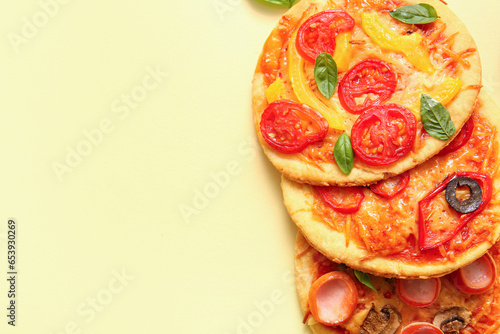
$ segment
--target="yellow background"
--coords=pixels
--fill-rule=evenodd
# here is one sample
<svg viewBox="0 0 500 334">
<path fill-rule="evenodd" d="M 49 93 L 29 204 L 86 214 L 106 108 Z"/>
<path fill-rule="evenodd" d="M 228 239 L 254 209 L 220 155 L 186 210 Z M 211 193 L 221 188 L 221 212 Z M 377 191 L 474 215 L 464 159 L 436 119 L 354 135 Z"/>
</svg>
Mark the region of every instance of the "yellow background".
<svg viewBox="0 0 500 334">
<path fill-rule="evenodd" d="M 283 207 L 278 175 L 256 144 L 251 114 L 251 79 L 262 45 L 286 8 L 254 0 L 208 0 L 186 1 L 160 0 L 42 0 L 0 1 L 0 143 L 2 159 L 0 173 L 0 333 L 208 333 L 212 334 L 289 333 L 308 333 L 299 308 L 293 282 L 293 248 L 296 230 Z M 478 44 L 483 64 L 485 89 L 500 103 L 500 50 L 498 23 L 500 5 L 497 0 L 449 0 L 449 5 L 467 25 Z M 18 236 L 17 327 L 7 326 L 7 220 L 16 220 Z"/>
</svg>

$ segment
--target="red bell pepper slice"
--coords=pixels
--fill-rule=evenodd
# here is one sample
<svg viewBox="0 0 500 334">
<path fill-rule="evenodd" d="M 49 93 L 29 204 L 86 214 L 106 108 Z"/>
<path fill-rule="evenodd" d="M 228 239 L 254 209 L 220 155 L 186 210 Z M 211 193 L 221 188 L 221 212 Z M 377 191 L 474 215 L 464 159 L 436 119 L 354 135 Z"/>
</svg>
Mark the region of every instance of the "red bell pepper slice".
<svg viewBox="0 0 500 334">
<path fill-rule="evenodd" d="M 418 244 L 421 251 L 438 247 L 453 238 L 463 227 L 483 210 L 490 201 L 492 197 L 492 182 L 491 177 L 483 173 L 475 172 L 459 172 L 447 178 L 433 190 L 418 202 L 419 210 L 418 224 L 419 226 L 419 237 Z M 430 229 L 428 220 L 426 218 L 429 212 L 429 205 L 437 194 L 444 190 L 450 181 L 459 176 L 463 176 L 471 178 L 480 183 L 482 192 L 482 200 L 478 208 L 474 211 L 460 216 L 459 220 L 454 223 L 446 232 L 437 234 Z"/>
</svg>

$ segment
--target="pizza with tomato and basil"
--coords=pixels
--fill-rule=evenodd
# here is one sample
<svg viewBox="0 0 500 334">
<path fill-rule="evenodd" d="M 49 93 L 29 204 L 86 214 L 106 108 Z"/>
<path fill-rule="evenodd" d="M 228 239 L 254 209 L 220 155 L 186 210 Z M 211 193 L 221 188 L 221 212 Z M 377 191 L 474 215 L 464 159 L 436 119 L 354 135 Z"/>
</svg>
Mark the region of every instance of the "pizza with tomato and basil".
<svg viewBox="0 0 500 334">
<path fill-rule="evenodd" d="M 500 238 L 500 200 L 498 193 L 500 182 L 498 167 L 500 162 L 500 139 L 496 129 L 500 127 L 500 110 L 486 94 L 481 94 L 473 114 L 455 139 L 438 154 L 409 171 L 368 186 L 339 187 L 335 186 L 317 186 L 298 183 L 282 178 L 282 187 L 285 205 L 291 217 L 307 240 L 317 249 L 331 260 L 346 264 L 355 269 L 374 274 L 403 278 L 442 276 L 482 256 Z"/>
<path fill-rule="evenodd" d="M 498 333 L 500 328 L 500 282 L 497 276 L 497 267 L 500 263 L 500 244 L 495 245 L 481 257 L 445 276 L 432 278 L 411 280 L 374 276 L 331 261 L 309 245 L 304 237 L 299 233 L 296 240 L 295 255 L 295 273 L 297 290 L 301 307 L 304 314 L 303 322 L 308 325 L 315 334 L 439 334 L 491 334 Z"/>
<path fill-rule="evenodd" d="M 365 185 L 403 172 L 425 161 L 451 142 L 471 115 L 481 85 L 481 65 L 475 43 L 466 28 L 447 6 L 437 0 L 339 0 L 302 0 L 292 7 L 281 19 L 266 41 L 256 69 L 253 81 L 253 112 L 257 135 L 265 153 L 278 170 L 288 178 L 296 181 L 319 185 Z"/>
</svg>

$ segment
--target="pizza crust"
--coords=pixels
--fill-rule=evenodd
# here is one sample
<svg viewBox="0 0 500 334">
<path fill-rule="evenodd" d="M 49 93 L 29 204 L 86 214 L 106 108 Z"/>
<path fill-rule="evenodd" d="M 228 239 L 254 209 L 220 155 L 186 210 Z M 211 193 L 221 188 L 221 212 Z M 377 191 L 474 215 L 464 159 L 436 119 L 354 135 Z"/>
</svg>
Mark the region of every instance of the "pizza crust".
<svg viewBox="0 0 500 334">
<path fill-rule="evenodd" d="M 349 175 L 345 175 L 338 167 L 335 162 L 307 162 L 297 154 L 283 154 L 270 147 L 263 139 L 259 127 L 261 115 L 268 104 L 265 94 L 266 84 L 261 68 L 262 58 L 261 54 L 254 76 L 252 98 L 254 123 L 258 138 L 264 152 L 276 168 L 288 178 L 298 182 L 320 185 L 366 185 L 391 176 L 399 174 L 425 161 L 438 152 L 453 139 L 442 141 L 430 137 L 423 146 L 416 152 L 411 152 L 396 162 L 386 166 L 371 166 L 361 163 L 357 163 Z M 467 58 L 470 68 L 464 68 L 459 77 L 463 83 L 461 92 L 446 106 L 457 129 L 456 134 L 471 115 L 481 85 L 481 66 L 478 51 Z M 435 7 L 440 17 L 446 24 L 445 36 L 460 32 L 455 36 L 452 50 L 458 52 L 468 49 L 476 49 L 475 43 L 465 26 L 449 8 L 438 0 L 407 0 L 407 4 L 428 3 Z M 284 15 L 292 21 L 301 20 L 305 12 L 312 6 L 316 6 L 318 12 L 330 3 L 326 0 L 301 0 Z M 345 7 L 345 1 L 337 1 L 337 5 L 341 8 Z M 278 31 L 278 25 L 274 31 Z M 346 129 L 349 135 L 350 129 Z"/>
<path fill-rule="evenodd" d="M 312 246 L 333 261 L 343 263 L 355 269 L 381 276 L 405 278 L 421 278 L 441 276 L 451 272 L 473 261 L 483 255 L 500 237 L 500 223 L 492 226 L 490 242 L 482 242 L 456 258 L 454 262 L 450 260 L 436 263 L 424 264 L 407 263 L 387 257 L 380 256 L 370 258 L 371 254 L 354 242 L 349 242 L 346 248 L 346 234 L 334 230 L 312 212 L 311 196 L 314 190 L 310 185 L 293 182 L 283 176 L 281 184 L 284 198 L 284 203 L 292 219 L 304 236 Z M 481 105 L 480 114 L 484 116 L 498 129 L 500 125 L 500 109 L 490 97 L 482 93 L 479 100 Z M 496 189 L 500 189 L 500 182 L 498 178 L 493 180 L 493 197 L 489 205 L 490 210 L 494 212 L 500 212 L 500 204 Z M 496 141 L 500 144 L 500 136 L 496 135 Z"/>
</svg>

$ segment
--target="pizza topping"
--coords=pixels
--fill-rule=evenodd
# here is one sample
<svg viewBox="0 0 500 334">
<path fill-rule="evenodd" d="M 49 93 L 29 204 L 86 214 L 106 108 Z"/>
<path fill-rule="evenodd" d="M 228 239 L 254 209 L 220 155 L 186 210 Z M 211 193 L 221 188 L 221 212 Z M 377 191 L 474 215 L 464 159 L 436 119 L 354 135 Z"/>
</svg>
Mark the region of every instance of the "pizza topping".
<svg viewBox="0 0 500 334">
<path fill-rule="evenodd" d="M 273 148 L 282 153 L 296 153 L 301 151 L 309 144 L 323 139 L 326 135 L 328 131 L 328 123 L 318 112 L 306 105 L 301 105 L 293 101 L 281 100 L 270 104 L 263 112 L 260 124 L 260 130 L 265 141 Z"/>
<path fill-rule="evenodd" d="M 355 270 L 354 271 L 355 277 L 363 284 L 376 292 L 377 292 L 377 290 L 373 284 L 373 283 L 369 275 L 369 274 L 366 273 L 361 271 Z"/>
<path fill-rule="evenodd" d="M 446 77 L 446 79 L 435 89 L 428 94 L 440 102 L 441 104 L 446 105 L 457 95 L 461 88 L 463 83 L 459 78 Z"/>
<path fill-rule="evenodd" d="M 375 193 L 383 197 L 387 198 L 391 198 L 395 196 L 404 190 L 408 184 L 410 179 L 410 172 L 408 171 L 392 177 L 378 182 L 370 186 L 370 189 Z"/>
<path fill-rule="evenodd" d="M 463 307 L 454 306 L 440 311 L 436 314 L 433 321 L 433 325 L 439 327 L 444 333 L 451 334 L 458 334 L 460 330 L 466 327 L 470 323 L 471 319 L 471 311 Z"/>
<path fill-rule="evenodd" d="M 427 279 L 398 279 L 396 285 L 396 292 L 403 302 L 409 305 L 421 308 L 432 304 L 438 298 L 441 287 L 441 283 L 439 278 L 431 278 Z"/>
<path fill-rule="evenodd" d="M 456 177 L 447 184 L 446 189 L 446 199 L 448 203 L 452 208 L 461 213 L 469 213 L 474 211 L 480 206 L 482 199 L 482 193 L 481 188 L 478 182 L 468 177 Z M 457 196 L 457 187 L 464 187 L 464 186 L 468 187 L 470 193 L 467 199 L 460 200 Z"/>
<path fill-rule="evenodd" d="M 344 131 L 339 137 L 336 142 L 334 148 L 334 157 L 336 162 L 338 166 L 342 171 L 344 173 L 348 175 L 353 168 L 354 164 L 354 153 L 352 147 L 351 141 L 348 135 Z"/>
<path fill-rule="evenodd" d="M 443 334 L 443 332 L 437 327 L 429 323 L 423 322 L 417 322 L 407 325 L 401 332 L 401 334 Z"/>
<path fill-rule="evenodd" d="M 438 17 L 437 13 L 434 7 L 428 4 L 422 3 L 419 4 L 403 6 L 389 12 L 390 16 L 402 22 L 409 24 L 424 24 L 434 22 Z"/>
<path fill-rule="evenodd" d="M 289 7 L 287 8 L 291 8 L 298 0 L 264 0 L 267 2 L 280 5 L 285 5 Z"/>
<path fill-rule="evenodd" d="M 361 334 L 394 334 L 401 324 L 402 319 L 400 314 L 394 306 L 390 305 L 385 305 L 382 309 L 378 311 L 373 304 L 371 308 L 361 327 Z"/>
<path fill-rule="evenodd" d="M 336 46 L 335 51 L 333 57 L 336 63 L 339 72 L 343 72 L 348 70 L 352 52 L 352 32 L 348 31 L 344 32 L 338 34 L 336 40 Z"/>
<path fill-rule="evenodd" d="M 339 111 L 332 108 L 328 108 L 315 94 L 311 89 L 303 69 L 304 67 L 304 59 L 299 54 L 295 45 L 295 34 L 291 39 L 289 45 L 289 51 L 288 55 L 289 61 L 289 72 L 290 82 L 297 99 L 302 103 L 306 104 L 321 113 L 327 120 L 329 124 L 329 127 L 340 130 L 344 129 L 344 120 Z"/>
<path fill-rule="evenodd" d="M 426 94 L 422 94 L 420 101 L 420 111 L 421 119 L 424 129 L 433 137 L 440 140 L 447 140 L 454 135 L 456 129 L 454 124 L 451 119 L 449 111 L 437 100 Z"/>
<path fill-rule="evenodd" d="M 484 173 L 472 172 L 461 172 L 449 177 L 418 202 L 419 212 L 418 222 L 419 228 L 419 240 L 418 242 L 420 250 L 432 249 L 439 246 L 453 238 L 464 226 L 482 211 L 492 198 L 492 181 L 490 177 Z M 435 199 L 453 179 L 462 176 L 468 177 L 480 182 L 482 193 L 482 200 L 478 208 L 472 212 L 460 215 L 454 210 L 451 213 L 447 208 L 440 205 L 441 201 Z"/>
<path fill-rule="evenodd" d="M 316 320 L 322 324 L 329 326 L 337 325 L 346 322 L 354 313 L 356 309 L 358 297 L 357 287 L 351 277 L 345 273 L 340 271 L 333 271 L 322 276 L 315 281 L 311 286 L 309 292 L 309 305 L 311 313 Z"/>
<path fill-rule="evenodd" d="M 278 77 L 273 83 L 266 88 L 265 92 L 266 98 L 269 104 L 275 101 L 279 100 L 283 100 L 285 97 L 285 85 L 282 79 Z"/>
<path fill-rule="evenodd" d="M 306 59 L 312 62 L 314 62 L 319 53 L 326 51 L 333 56 L 336 44 L 335 38 L 338 33 L 352 30 L 355 24 L 354 20 L 347 12 L 338 9 L 320 12 L 308 18 L 298 29 L 296 42 L 297 48 L 301 55 Z"/>
<path fill-rule="evenodd" d="M 456 288 L 465 293 L 472 294 L 481 294 L 491 288 L 495 281 L 496 275 L 496 267 L 492 258 L 489 254 L 485 254 L 480 258 L 468 265 L 459 269 L 451 274 L 451 276 Z"/>
<path fill-rule="evenodd" d="M 430 57 L 427 49 L 423 43 L 424 37 L 420 34 L 416 32 L 409 35 L 400 35 L 383 23 L 377 13 L 361 13 L 361 21 L 363 29 L 370 38 L 372 40 L 383 49 L 392 51 L 403 54 L 410 63 L 416 68 L 426 73 L 430 74 L 434 73 L 434 68 L 430 60 Z"/>
<path fill-rule="evenodd" d="M 396 75 L 388 63 L 378 59 L 363 60 L 350 69 L 345 75 L 339 84 L 339 101 L 346 110 L 354 114 L 359 114 L 373 106 L 379 105 L 389 100 L 395 91 L 397 83 Z"/>
<path fill-rule="evenodd" d="M 445 148 L 440 151 L 439 155 L 444 155 L 453 152 L 457 150 L 467 143 L 471 136 L 474 129 L 474 122 L 472 117 L 469 118 L 469 119 L 461 129 L 459 133 Z"/>
<path fill-rule="evenodd" d="M 348 187 L 326 186 L 328 187 L 320 186 L 315 186 L 315 188 L 318 192 L 323 200 L 331 207 L 339 213 L 348 214 L 354 213 L 358 211 L 364 198 L 363 189 L 362 187 Z"/>
<path fill-rule="evenodd" d="M 412 112 L 402 106 L 394 104 L 384 104 L 386 105 L 376 106 L 366 111 L 359 116 L 352 127 L 351 134 L 351 138 L 354 151 L 357 157 L 363 162 L 369 165 L 377 166 L 390 164 L 398 160 L 409 153 L 413 147 L 416 134 L 416 121 Z"/>
<path fill-rule="evenodd" d="M 321 53 L 316 57 L 314 69 L 314 73 L 315 81 L 319 91 L 329 100 L 333 95 L 337 84 L 337 67 L 336 63 L 331 55 L 325 51 Z"/>
</svg>

